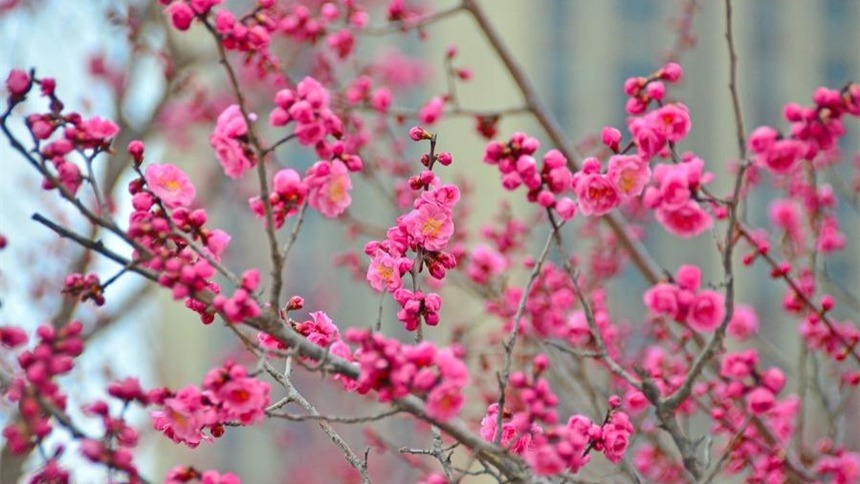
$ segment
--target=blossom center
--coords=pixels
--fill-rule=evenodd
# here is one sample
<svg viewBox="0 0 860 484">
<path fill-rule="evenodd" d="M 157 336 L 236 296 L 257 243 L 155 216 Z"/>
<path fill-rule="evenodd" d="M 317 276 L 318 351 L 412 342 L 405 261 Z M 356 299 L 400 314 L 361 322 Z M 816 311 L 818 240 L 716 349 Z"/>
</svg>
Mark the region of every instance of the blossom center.
<svg viewBox="0 0 860 484">
<path fill-rule="evenodd" d="M 380 265 L 375 269 L 379 275 L 383 280 L 388 281 L 392 279 L 394 274 L 393 272 L 393 268 L 381 265 Z"/>
<path fill-rule="evenodd" d="M 423 235 L 428 236 L 434 237 L 438 235 L 441 229 L 443 222 L 443 220 L 431 217 L 425 220 L 422 227 L 422 231 Z"/>
</svg>

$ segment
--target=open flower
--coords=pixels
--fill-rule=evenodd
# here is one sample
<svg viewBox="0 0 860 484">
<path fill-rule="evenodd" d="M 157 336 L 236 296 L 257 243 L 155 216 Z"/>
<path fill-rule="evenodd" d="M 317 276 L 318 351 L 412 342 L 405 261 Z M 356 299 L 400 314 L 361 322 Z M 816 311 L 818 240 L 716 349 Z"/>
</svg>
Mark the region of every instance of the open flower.
<svg viewBox="0 0 860 484">
<path fill-rule="evenodd" d="M 144 176 L 148 187 L 153 194 L 159 198 L 165 206 L 169 208 L 186 207 L 190 206 L 196 195 L 196 191 L 194 186 L 186 174 L 180 169 L 174 165 L 170 164 L 151 164 L 146 168 Z"/>
</svg>

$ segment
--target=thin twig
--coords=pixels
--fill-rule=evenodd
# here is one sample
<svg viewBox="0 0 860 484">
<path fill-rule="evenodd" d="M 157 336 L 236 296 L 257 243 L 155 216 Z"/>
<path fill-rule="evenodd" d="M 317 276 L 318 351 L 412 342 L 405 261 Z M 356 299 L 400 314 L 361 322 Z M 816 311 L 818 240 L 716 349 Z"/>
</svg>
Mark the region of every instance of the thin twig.
<svg viewBox="0 0 860 484">
<path fill-rule="evenodd" d="M 505 352 L 505 358 L 503 370 L 498 379 L 499 386 L 498 409 L 495 437 L 493 441 L 496 445 L 500 445 L 502 436 L 504 407 L 506 398 L 506 391 L 511 371 L 513 356 L 513 351 L 517 341 L 521 320 L 524 315 L 527 301 L 533 285 L 540 272 L 548 254 L 553 238 L 552 232 L 550 233 L 526 283 L 514 317 L 512 327 L 508 336 L 504 341 L 503 345 Z"/>
</svg>

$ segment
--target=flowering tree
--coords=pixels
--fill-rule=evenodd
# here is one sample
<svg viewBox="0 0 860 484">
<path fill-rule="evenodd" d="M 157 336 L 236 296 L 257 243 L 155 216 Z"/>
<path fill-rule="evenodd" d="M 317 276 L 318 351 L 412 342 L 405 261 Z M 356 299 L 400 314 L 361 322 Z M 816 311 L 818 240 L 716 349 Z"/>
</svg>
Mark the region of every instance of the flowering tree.
<svg viewBox="0 0 860 484">
<path fill-rule="evenodd" d="M 576 482 L 594 466 L 615 469 L 623 481 L 707 482 L 739 474 L 752 482 L 858 482 L 860 453 L 833 432 L 807 437 L 804 403 L 825 384 L 839 398 L 828 417 L 857 423 L 847 405 L 860 382 L 860 330 L 847 316 L 853 310 L 850 292 L 842 301 L 821 289 L 820 261 L 836 251 L 855 250 L 840 230 L 836 201 L 856 203 L 860 177 L 844 195 L 821 180 L 820 171 L 845 161 L 838 148 L 849 118 L 860 116 L 860 84 L 816 89 L 810 105 L 787 104 L 782 122 L 749 130 L 738 100 L 731 0 L 724 3 L 738 157 L 724 164 L 681 151 L 694 114 L 671 91 L 684 75 L 675 61 L 625 82 L 627 125 L 602 128 L 601 142 L 581 160 L 476 0 L 464 0 L 449 10 L 429 11 L 400 2 L 265 0 L 229 8 L 217 0 L 161 0 L 157 6 L 132 5 L 114 15 L 139 55 L 158 58 L 169 87 L 146 126 L 81 114 L 65 105 L 55 79 L 31 69 L 13 69 L 5 82 L 7 104 L 0 125 L 13 150 L 43 178 L 42 185 L 85 221 L 86 231 L 38 212 L 32 219 L 85 249 L 64 275 L 60 311 L 32 333 L 15 324 L 2 325 L 3 385 L 11 412 L 4 430 L 4 480 L 29 470 L 30 482 L 69 482 L 73 470 L 62 460 L 72 451 L 107 471 L 111 482 L 240 482 L 228 469 L 199 469 L 180 463 L 165 476 L 146 476 L 134 458 L 140 430 L 126 419 L 129 408 L 145 408 L 152 429 L 179 446 L 215 445 L 223 435 L 287 420 L 312 420 L 332 442 L 318 451 L 349 463 L 348 480 L 384 482 L 389 468 L 406 464 L 423 483 L 459 482 L 483 475 L 505 482 Z M 136 277 L 166 290 L 215 331 L 231 331 L 244 349 L 184 388 L 144 388 L 134 374 L 109 383 L 105 398 L 71 402 L 62 381 L 111 315 L 92 318 L 81 305 L 103 306 L 113 283 Z M 450 48 L 444 62 L 449 84 L 416 109 L 403 109 L 420 68 L 401 56 L 359 56 L 360 45 L 370 36 L 429 35 L 429 24 L 454 15 L 470 16 L 523 95 L 521 107 L 482 111 L 463 108 L 455 87 L 473 76 Z M 359 250 L 332 258 L 361 282 L 354 290 L 378 294 L 379 311 L 335 323 L 323 307 L 307 307 L 308 294 L 291 294 L 286 275 L 294 248 L 316 244 L 302 227 L 309 216 L 342 225 Z M 214 193 L 200 178 L 148 152 L 149 137 L 180 144 L 189 124 L 206 127 L 217 182 L 246 187 L 245 230 L 261 234 L 268 250 L 267 267 L 235 269 L 228 256 L 232 237 L 206 212 Z M 496 167 L 511 201 L 527 200 L 530 214 L 517 218 L 503 205 L 497 218 L 469 234 L 470 180 L 448 181 L 457 153 L 432 128 L 449 117 L 474 117 L 475 135 L 487 138 L 483 162 Z M 737 296 L 736 280 L 755 267 L 765 267 L 785 294 L 782 313 L 765 316 L 798 331 L 805 355 L 817 355 L 828 371 L 810 384 L 804 358 L 799 366 L 766 364 L 755 339 L 760 315 Z M 200 87 L 167 45 L 147 45 L 146 24 L 165 24 L 178 43 L 188 29 L 205 33 L 228 87 L 226 92 Z M 723 274 L 709 281 L 693 262 L 666 270 L 649 253 L 643 228 L 651 225 L 675 237 L 677 245 L 714 238 Z M 490 324 L 482 331 L 455 326 L 445 287 L 457 288 L 478 300 Z M 333 386 L 359 408 L 349 416 L 318 411 L 314 386 Z M 650 288 L 630 300 L 615 300 L 606 293 L 628 264 Z M 755 191 L 769 197 L 770 226 L 757 228 L 745 217 L 746 202 Z M 515 113 L 532 115 L 544 133 L 498 133 L 499 120 Z M 110 82 L 118 99 L 132 89 L 122 73 L 97 62 L 92 73 Z M 399 215 L 384 219 L 354 208 L 353 198 L 375 196 Z M 639 320 L 623 321 L 612 315 L 614 306 L 645 305 Z M 411 425 L 416 435 L 382 431 L 379 422 L 396 419 Z M 117 264 L 113 276 L 99 276 L 90 266 L 99 257 Z M 305 168 L 281 155 L 288 148 L 317 160 Z M 593 241 L 587 252 L 571 253 L 572 237 Z M 352 425 L 364 428 L 364 442 L 341 435 Z M 587 394 L 583 409 L 567 406 L 572 392 Z M 718 176 L 730 180 L 726 193 L 709 188 Z M 407 143 L 424 153 L 411 157 Z M 75 446 L 56 445 L 58 435 Z M 70 406 L 82 408 L 84 424 Z M 372 188 L 356 191 L 359 179 Z M 120 242 L 101 243 L 107 234 Z"/>
</svg>

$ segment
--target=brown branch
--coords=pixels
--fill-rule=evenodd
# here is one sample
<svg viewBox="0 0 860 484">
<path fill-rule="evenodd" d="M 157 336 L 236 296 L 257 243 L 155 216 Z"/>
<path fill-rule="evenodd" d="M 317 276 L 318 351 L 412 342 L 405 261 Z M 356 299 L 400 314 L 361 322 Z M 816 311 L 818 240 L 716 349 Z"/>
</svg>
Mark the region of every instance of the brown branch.
<svg viewBox="0 0 860 484">
<path fill-rule="evenodd" d="M 401 32 L 405 33 L 412 29 L 418 29 L 438 21 L 454 15 L 463 9 L 463 5 L 453 7 L 430 14 L 419 18 L 394 21 L 391 25 L 381 26 L 373 26 L 365 28 L 361 33 L 373 36 L 385 35 L 387 34 Z"/>
</svg>

